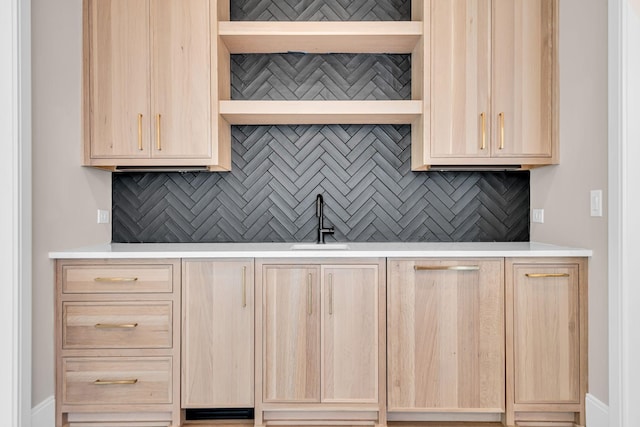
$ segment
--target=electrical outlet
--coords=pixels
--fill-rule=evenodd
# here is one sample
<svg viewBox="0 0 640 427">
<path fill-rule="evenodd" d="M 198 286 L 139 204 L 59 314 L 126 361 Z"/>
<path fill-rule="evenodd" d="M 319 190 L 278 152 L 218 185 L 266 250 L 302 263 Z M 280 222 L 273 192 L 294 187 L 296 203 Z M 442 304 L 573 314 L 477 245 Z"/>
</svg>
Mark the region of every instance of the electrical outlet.
<svg viewBox="0 0 640 427">
<path fill-rule="evenodd" d="M 104 210 L 98 209 L 97 212 L 97 223 L 100 224 L 108 224 L 109 222 L 109 212 L 108 210 Z"/>
<path fill-rule="evenodd" d="M 603 215 L 602 192 L 602 190 L 592 190 L 590 193 L 590 213 L 592 217 L 602 217 Z"/>
<path fill-rule="evenodd" d="M 535 223 L 544 223 L 544 209 L 533 209 L 532 212 L 532 222 Z"/>
</svg>

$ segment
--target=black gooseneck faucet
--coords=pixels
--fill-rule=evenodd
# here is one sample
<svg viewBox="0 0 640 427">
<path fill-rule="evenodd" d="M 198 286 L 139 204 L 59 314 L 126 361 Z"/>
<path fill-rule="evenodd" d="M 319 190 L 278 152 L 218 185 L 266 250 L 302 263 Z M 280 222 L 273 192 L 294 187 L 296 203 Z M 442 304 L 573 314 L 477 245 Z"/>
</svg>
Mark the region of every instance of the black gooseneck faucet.
<svg viewBox="0 0 640 427">
<path fill-rule="evenodd" d="M 324 204 L 322 195 L 318 194 L 316 198 L 316 215 L 318 218 L 318 227 L 317 244 L 325 244 L 325 234 L 334 234 L 334 228 L 332 227 L 325 228 L 323 222 L 323 210 Z"/>
</svg>

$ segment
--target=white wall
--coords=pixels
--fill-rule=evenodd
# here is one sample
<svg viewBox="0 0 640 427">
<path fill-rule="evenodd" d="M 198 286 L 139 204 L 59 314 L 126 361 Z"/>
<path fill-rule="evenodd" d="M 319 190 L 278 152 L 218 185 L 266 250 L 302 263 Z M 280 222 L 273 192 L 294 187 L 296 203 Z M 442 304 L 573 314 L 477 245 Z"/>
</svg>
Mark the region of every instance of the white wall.
<svg viewBox="0 0 640 427">
<path fill-rule="evenodd" d="M 30 341 L 31 273 L 31 219 L 30 215 L 31 197 L 31 165 L 30 64 L 30 1 L 11 0 L 0 2 L 0 104 L 0 150 L 3 162 L 0 168 L 0 196 L 3 200 L 0 211 L 0 340 L 3 344 L 0 350 L 0 411 L 5 425 L 30 427 L 31 345 Z"/>
<path fill-rule="evenodd" d="M 594 218 L 590 216 L 590 190 L 599 189 L 603 190 L 606 208 L 607 186 L 607 110 L 607 2 L 603 0 L 560 0 L 560 165 L 537 169 L 531 172 L 531 207 L 545 209 L 545 224 L 531 224 L 531 239 L 535 241 L 582 247 L 592 249 L 594 253 L 589 265 L 589 392 L 603 402 L 608 403 L 608 375 L 607 244 L 607 213 L 605 208 L 604 217 Z"/>
<path fill-rule="evenodd" d="M 53 264 L 46 255 L 51 251 L 110 241 L 110 225 L 96 225 L 96 209 L 111 209 L 111 177 L 109 173 L 81 167 L 81 93 L 82 71 L 82 0 L 32 0 L 33 72 L 33 319 L 33 383 L 32 396 L 33 406 L 37 405 L 54 393 L 53 312 L 54 279 Z"/>
<path fill-rule="evenodd" d="M 637 165 L 640 153 L 640 82 L 637 77 L 640 71 L 640 0 L 609 0 L 610 70 L 609 80 L 610 100 L 610 164 L 609 171 L 611 196 L 610 243 L 610 285 L 609 290 L 610 302 L 610 398 L 609 427 L 634 427 L 640 425 L 640 368 L 638 364 L 640 357 L 640 336 L 636 327 L 640 322 L 640 289 L 637 278 L 637 265 L 640 258 L 640 223 L 638 219 L 640 215 L 640 170 Z"/>
</svg>

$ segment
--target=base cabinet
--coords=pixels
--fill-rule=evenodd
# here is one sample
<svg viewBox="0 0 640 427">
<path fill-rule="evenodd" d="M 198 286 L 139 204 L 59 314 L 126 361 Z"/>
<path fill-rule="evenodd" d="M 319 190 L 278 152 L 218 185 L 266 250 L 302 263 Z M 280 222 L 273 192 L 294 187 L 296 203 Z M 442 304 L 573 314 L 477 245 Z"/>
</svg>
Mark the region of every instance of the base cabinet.
<svg viewBox="0 0 640 427">
<path fill-rule="evenodd" d="M 181 422 L 180 393 L 180 260 L 106 260 L 57 260 L 56 265 L 56 427 L 130 426 L 134 427 L 179 426 Z"/>
<path fill-rule="evenodd" d="M 258 331 L 256 335 L 257 355 L 262 354 L 262 360 L 256 360 L 256 376 L 262 380 L 262 388 L 256 387 L 256 425 L 272 422 L 297 422 L 308 423 L 313 420 L 339 420 L 343 422 L 366 422 L 384 424 L 384 319 L 384 262 L 376 260 L 363 262 L 335 263 L 297 263 L 257 262 L 258 282 L 262 285 L 261 303 L 257 304 Z"/>
<path fill-rule="evenodd" d="M 585 259 L 506 259 L 507 353 L 507 424 L 522 421 L 570 422 L 585 426 L 584 401 L 587 390 L 587 294 L 586 263 Z"/>
<path fill-rule="evenodd" d="M 184 260 L 182 290 L 183 294 L 182 353 L 182 408 L 253 408 L 254 378 L 253 374 L 254 356 L 254 268 L 252 259 L 215 261 L 204 260 Z"/>
<path fill-rule="evenodd" d="M 587 258 L 550 257 L 512 258 L 435 258 L 180 259 L 60 259 L 56 261 L 56 427 L 176 427 L 192 425 L 186 414 L 238 414 L 254 408 L 254 425 L 386 425 L 388 421 L 419 426 L 492 425 L 539 427 L 584 427 L 587 384 Z M 222 421 L 206 421 L 203 425 L 217 424 Z"/>
<path fill-rule="evenodd" d="M 387 333 L 388 371 L 388 410 L 395 420 L 409 413 L 412 421 L 418 418 L 425 421 L 434 420 L 431 414 L 446 412 L 461 414 L 493 413 L 497 419 L 504 411 L 505 394 L 504 349 L 504 288 L 502 259 L 389 259 L 388 264 L 387 297 L 388 311 Z"/>
</svg>

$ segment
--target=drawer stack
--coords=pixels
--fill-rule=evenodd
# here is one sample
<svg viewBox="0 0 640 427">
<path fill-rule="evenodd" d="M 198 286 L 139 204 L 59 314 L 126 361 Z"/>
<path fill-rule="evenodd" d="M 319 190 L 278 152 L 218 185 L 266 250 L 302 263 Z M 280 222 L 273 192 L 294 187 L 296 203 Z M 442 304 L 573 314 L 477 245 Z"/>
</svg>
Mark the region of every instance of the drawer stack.
<svg viewBox="0 0 640 427">
<path fill-rule="evenodd" d="M 181 421 L 179 392 L 180 376 L 180 262 L 176 260 L 58 260 L 56 266 L 56 427 L 130 426 L 149 427 L 179 426 Z"/>
</svg>

